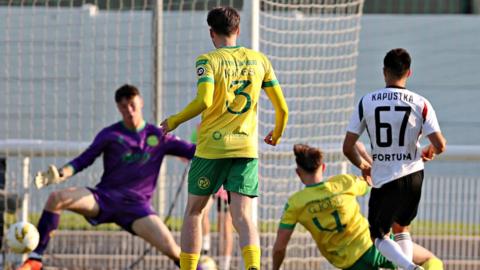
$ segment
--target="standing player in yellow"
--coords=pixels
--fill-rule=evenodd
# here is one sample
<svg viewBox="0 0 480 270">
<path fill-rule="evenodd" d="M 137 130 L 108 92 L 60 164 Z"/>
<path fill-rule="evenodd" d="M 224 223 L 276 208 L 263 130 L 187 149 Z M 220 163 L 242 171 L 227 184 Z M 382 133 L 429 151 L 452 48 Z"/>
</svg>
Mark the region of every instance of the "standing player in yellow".
<svg viewBox="0 0 480 270">
<path fill-rule="evenodd" d="M 245 269 L 254 270 L 260 269 L 260 245 L 257 229 L 252 220 L 251 203 L 253 198 L 258 196 L 258 152 L 257 105 L 262 87 L 275 108 L 275 127 L 264 139 L 265 143 L 275 146 L 279 141 L 287 123 L 288 115 L 288 108 L 270 62 L 264 54 L 237 45 L 236 40 L 239 33 L 240 16 L 236 10 L 230 7 L 216 7 L 208 13 L 207 21 L 210 28 L 210 35 L 216 50 L 200 56 L 196 59 L 197 85 L 197 96 L 186 108 L 162 122 L 162 126 L 169 132 L 182 123 L 202 113 L 202 119 L 198 132 L 198 140 L 196 152 L 189 172 L 188 199 L 181 235 L 181 270 L 192 270 L 196 268 L 201 250 L 201 221 L 205 206 L 210 198 L 222 185 L 230 194 L 230 208 L 234 225 L 239 235 Z"/>
<path fill-rule="evenodd" d="M 370 237 L 368 220 L 361 214 L 356 197 L 364 195 L 369 191 L 368 183 L 357 176 L 344 174 L 331 177 L 327 181 L 322 181 L 325 166 L 323 162 L 323 153 L 318 149 L 304 145 L 298 144 L 293 147 L 297 165 L 296 171 L 301 181 L 305 184 L 306 188 L 293 194 L 288 200 L 281 220 L 273 250 L 273 269 L 278 270 L 283 262 L 287 245 L 297 223 L 302 224 L 311 234 L 321 253 L 331 264 L 340 269 L 357 270 L 378 270 L 380 267 L 394 269 L 394 265 L 378 252 Z M 414 245 L 414 262 L 421 264 L 427 270 L 443 270 L 443 263 L 429 251 L 418 245 Z M 356 146 L 362 157 L 369 157 L 362 144 Z"/>
</svg>

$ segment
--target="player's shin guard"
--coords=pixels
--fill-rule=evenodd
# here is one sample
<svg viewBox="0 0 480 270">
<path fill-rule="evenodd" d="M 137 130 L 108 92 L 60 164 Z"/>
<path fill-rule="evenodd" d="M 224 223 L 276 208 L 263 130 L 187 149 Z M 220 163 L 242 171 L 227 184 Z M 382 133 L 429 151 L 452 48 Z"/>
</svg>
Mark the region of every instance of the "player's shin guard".
<svg viewBox="0 0 480 270">
<path fill-rule="evenodd" d="M 58 228 L 59 223 L 60 219 L 60 215 L 46 210 L 43 210 L 42 214 L 37 227 L 40 235 L 39 243 L 36 249 L 34 250 L 35 254 L 42 255 L 46 249 L 52 235 L 52 232 Z"/>
<path fill-rule="evenodd" d="M 425 270 L 444 270 L 443 263 L 439 258 L 433 257 L 431 258 L 425 262 L 422 266 Z"/>
<path fill-rule="evenodd" d="M 382 239 L 378 238 L 375 239 L 375 245 L 382 255 L 392 262 L 405 270 L 409 270 L 413 269 L 417 266 L 411 262 L 404 254 L 402 250 L 398 244 L 394 241 L 386 237 Z"/>
<path fill-rule="evenodd" d="M 394 235 L 394 239 L 398 244 L 401 248 L 406 257 L 410 260 L 414 259 L 413 258 L 413 244 L 412 239 L 409 232 L 403 232 L 403 233 L 399 233 Z"/>
<path fill-rule="evenodd" d="M 180 255 L 180 269 L 183 270 L 196 270 L 200 256 L 200 254 L 194 254 L 181 252 Z"/>
<path fill-rule="evenodd" d="M 250 270 L 259 270 L 260 268 L 260 261 L 261 253 L 260 246 L 254 245 L 248 245 L 242 248 L 242 254 L 245 265 L 245 269 Z"/>
</svg>

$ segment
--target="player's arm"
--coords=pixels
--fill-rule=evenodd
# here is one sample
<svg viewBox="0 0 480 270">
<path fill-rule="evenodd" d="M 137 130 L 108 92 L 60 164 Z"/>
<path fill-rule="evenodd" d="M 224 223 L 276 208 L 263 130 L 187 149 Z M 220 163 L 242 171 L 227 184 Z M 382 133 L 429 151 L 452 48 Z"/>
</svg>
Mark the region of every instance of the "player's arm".
<svg viewBox="0 0 480 270">
<path fill-rule="evenodd" d="M 274 129 L 269 133 L 265 139 L 265 143 L 272 145 L 277 145 L 286 127 L 288 120 L 288 107 L 287 105 L 281 89 L 277 81 L 277 84 L 269 87 L 263 87 L 274 108 L 275 112 L 275 125 Z"/>
<path fill-rule="evenodd" d="M 435 132 L 430 134 L 426 137 L 430 140 L 430 144 L 423 148 L 422 151 L 422 159 L 425 161 L 429 161 L 433 160 L 435 156 L 444 152 L 446 148 L 446 140 L 442 134 L 441 132 Z"/>
<path fill-rule="evenodd" d="M 358 142 L 359 135 L 351 132 L 347 132 L 343 144 L 343 151 L 344 155 L 348 158 L 353 165 L 360 169 L 365 180 L 369 181 L 370 174 L 371 164 L 368 160 L 364 159 L 360 153 L 359 154 L 359 149 L 357 145 L 357 140 Z"/>
<path fill-rule="evenodd" d="M 162 122 L 161 126 L 168 132 L 173 130 L 178 127 L 181 123 L 185 122 L 195 117 L 200 114 L 206 109 L 212 105 L 213 100 L 214 86 L 212 82 L 200 82 L 197 88 L 197 95 L 195 99 L 186 106 L 183 110 L 176 114 L 171 116 Z"/>
<path fill-rule="evenodd" d="M 287 245 L 295 228 L 298 219 L 297 216 L 297 212 L 290 198 L 288 202 L 285 205 L 281 220 L 279 226 L 277 233 L 277 237 L 273 249 L 273 269 L 275 270 L 279 269 L 285 257 Z"/>
<path fill-rule="evenodd" d="M 352 164 L 360 169 L 364 178 L 368 183 L 370 178 L 371 160 L 370 158 L 363 158 L 364 155 L 368 156 L 369 154 L 363 153 L 362 149 L 357 143 L 359 137 L 363 132 L 365 130 L 366 126 L 365 118 L 363 117 L 364 113 L 363 106 L 363 97 L 362 97 L 352 115 L 348 125 L 346 135 L 343 144 L 343 152 L 345 156 L 349 159 Z"/>
<path fill-rule="evenodd" d="M 213 102 L 214 88 L 214 80 L 213 69 L 210 61 L 207 56 L 201 55 L 196 60 L 195 66 L 197 73 L 197 93 L 196 98 L 187 105 L 183 110 L 176 114 L 171 116 L 163 121 L 161 125 L 166 132 L 172 131 L 176 128 L 182 123 L 187 121 L 195 117 L 200 114 L 206 109 L 211 106 Z"/>
<path fill-rule="evenodd" d="M 357 196 L 364 196 L 368 194 L 370 192 L 371 188 L 371 183 L 369 182 L 365 179 L 361 177 L 355 175 L 351 175 L 351 178 L 349 179 L 353 180 L 352 187 L 352 192 Z"/>
<path fill-rule="evenodd" d="M 366 149 L 364 144 L 361 142 L 357 140 L 354 147 L 355 149 L 363 160 L 367 162 L 370 166 L 371 167 L 373 163 L 373 161 L 370 155 Z M 367 185 L 372 186 L 371 176 L 369 175 L 368 168 L 366 174 L 362 169 L 363 180 L 364 180 L 369 184 Z"/>
<path fill-rule="evenodd" d="M 193 158 L 195 152 L 196 146 L 195 144 L 187 142 L 188 141 L 183 140 L 176 136 L 170 134 L 166 134 L 164 138 L 164 143 L 167 147 L 166 154 L 172 155 L 190 160 Z"/>
<path fill-rule="evenodd" d="M 71 166 L 67 165 L 59 169 L 54 165 L 53 166 L 52 164 L 48 166 L 47 170 L 39 172 L 35 175 L 34 180 L 35 186 L 39 189 L 47 185 L 60 183 L 66 180 L 74 174 L 74 172 Z"/>
<path fill-rule="evenodd" d="M 51 165 L 44 171 L 37 172 L 37 173 L 34 179 L 35 185 L 38 189 L 51 184 L 57 184 L 63 182 L 78 172 L 86 168 L 92 164 L 98 156 L 100 156 L 103 152 L 103 150 L 107 142 L 106 138 L 103 132 L 100 132 L 96 137 L 90 146 L 81 154 L 76 158 L 69 162 L 61 168 L 57 168 L 55 165 Z"/>
<path fill-rule="evenodd" d="M 446 148 L 446 141 L 441 132 L 435 112 L 433 108 L 429 102 L 425 100 L 422 115 L 424 119 L 422 127 L 423 131 L 426 135 L 430 142 L 431 143 L 422 149 L 422 159 L 425 161 L 433 160 L 436 154 L 440 154 L 444 152 Z"/>
<path fill-rule="evenodd" d="M 367 162 L 371 165 L 372 165 L 373 161 L 370 155 L 366 149 L 364 144 L 362 142 L 358 141 L 355 143 L 355 147 L 360 156 Z"/>
<path fill-rule="evenodd" d="M 286 253 L 286 249 L 287 247 L 294 230 L 292 229 L 284 229 L 280 227 L 279 228 L 277 232 L 277 236 L 273 247 L 273 270 L 278 270 L 282 264 L 284 260 Z"/>
<path fill-rule="evenodd" d="M 281 88 L 276 77 L 270 62 L 265 56 L 263 56 L 266 73 L 262 83 L 262 87 L 266 93 L 274 108 L 275 112 L 275 127 L 264 139 L 265 143 L 272 145 L 277 145 L 286 127 L 288 120 L 288 108 Z"/>
</svg>

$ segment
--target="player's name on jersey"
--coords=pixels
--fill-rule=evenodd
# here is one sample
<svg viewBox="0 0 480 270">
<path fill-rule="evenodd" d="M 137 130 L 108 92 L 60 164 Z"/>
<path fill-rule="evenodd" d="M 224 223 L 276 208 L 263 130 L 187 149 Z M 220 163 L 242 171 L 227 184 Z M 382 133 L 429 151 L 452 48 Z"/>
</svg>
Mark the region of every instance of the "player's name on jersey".
<svg viewBox="0 0 480 270">
<path fill-rule="evenodd" d="M 412 160 L 412 155 L 409 153 L 395 153 L 393 154 L 373 154 L 372 157 L 374 161 L 397 161 L 408 160 Z"/>
<path fill-rule="evenodd" d="M 306 207 L 309 213 L 313 214 L 320 213 L 326 210 L 339 208 L 343 203 L 343 199 L 340 197 L 332 197 L 330 198 L 326 198 L 322 200 L 317 200 L 311 201 L 306 204 Z"/>
<path fill-rule="evenodd" d="M 371 95 L 371 100 L 374 101 L 393 100 L 404 100 L 402 101 L 413 103 L 413 95 L 411 94 L 399 92 L 383 92 L 379 93 L 376 93 Z"/>
<path fill-rule="evenodd" d="M 222 65 L 231 66 L 237 66 L 235 67 L 250 65 L 257 65 L 257 61 L 255 60 L 235 61 L 227 60 L 223 60 L 219 63 Z"/>
<path fill-rule="evenodd" d="M 253 68 L 244 68 L 240 69 L 232 68 L 225 68 L 224 71 L 224 76 L 227 77 L 231 76 L 232 77 L 245 76 L 249 75 L 251 76 L 255 75 L 255 69 Z"/>
</svg>

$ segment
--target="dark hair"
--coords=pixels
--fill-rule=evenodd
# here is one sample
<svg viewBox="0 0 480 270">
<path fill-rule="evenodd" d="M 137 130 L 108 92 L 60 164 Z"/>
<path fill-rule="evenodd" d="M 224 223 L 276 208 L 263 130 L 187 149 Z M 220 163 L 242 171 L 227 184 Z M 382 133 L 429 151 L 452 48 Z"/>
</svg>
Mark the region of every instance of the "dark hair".
<svg viewBox="0 0 480 270">
<path fill-rule="evenodd" d="M 296 162 L 299 167 L 310 173 L 315 173 L 320 167 L 323 163 L 323 153 L 320 149 L 303 144 L 295 144 L 293 148 L 294 153 L 296 158 Z"/>
<path fill-rule="evenodd" d="M 384 59 L 384 68 L 392 75 L 398 78 L 403 77 L 410 68 L 411 62 L 411 58 L 409 54 L 405 49 L 401 48 L 397 48 L 389 51 L 386 55 Z"/>
<path fill-rule="evenodd" d="M 118 103 L 122 101 L 125 98 L 129 100 L 136 96 L 140 96 L 140 91 L 135 86 L 127 84 L 125 84 L 116 90 L 115 95 L 115 99 L 116 103 Z"/>
<path fill-rule="evenodd" d="M 232 35 L 239 27 L 240 21 L 240 16 L 237 10 L 231 7 L 217 7 L 210 10 L 207 17 L 207 23 L 212 29 L 215 33 L 223 35 L 228 36 Z"/>
</svg>

